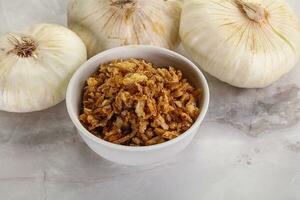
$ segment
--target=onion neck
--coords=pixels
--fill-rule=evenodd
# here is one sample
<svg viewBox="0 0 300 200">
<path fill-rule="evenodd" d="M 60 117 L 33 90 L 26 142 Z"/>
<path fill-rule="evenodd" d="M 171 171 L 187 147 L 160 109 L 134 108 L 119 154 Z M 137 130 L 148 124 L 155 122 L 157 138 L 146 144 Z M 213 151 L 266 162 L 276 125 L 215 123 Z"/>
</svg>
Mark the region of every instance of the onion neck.
<svg viewBox="0 0 300 200">
<path fill-rule="evenodd" d="M 25 58 L 32 57 L 36 57 L 35 52 L 36 48 L 37 50 L 37 45 L 36 43 L 32 38 L 28 37 L 22 37 L 18 38 L 17 36 L 11 35 L 10 35 L 8 39 L 11 44 L 15 47 L 7 53 L 12 53 L 20 57 Z"/>
<path fill-rule="evenodd" d="M 136 3 L 136 0 L 111 0 L 111 4 L 109 5 L 121 8 L 131 8 L 135 7 Z"/>
<path fill-rule="evenodd" d="M 111 6 L 116 8 L 119 9 L 123 10 L 124 16 L 125 21 L 127 21 L 131 19 L 132 14 L 136 11 L 137 7 L 137 0 L 111 0 L 111 4 L 110 4 Z"/>
<path fill-rule="evenodd" d="M 247 0 L 236 0 L 236 3 L 240 6 L 242 11 L 249 19 L 258 23 L 262 23 L 266 22 L 268 17 L 268 13 L 266 9 L 260 4 L 246 1 Z"/>
</svg>

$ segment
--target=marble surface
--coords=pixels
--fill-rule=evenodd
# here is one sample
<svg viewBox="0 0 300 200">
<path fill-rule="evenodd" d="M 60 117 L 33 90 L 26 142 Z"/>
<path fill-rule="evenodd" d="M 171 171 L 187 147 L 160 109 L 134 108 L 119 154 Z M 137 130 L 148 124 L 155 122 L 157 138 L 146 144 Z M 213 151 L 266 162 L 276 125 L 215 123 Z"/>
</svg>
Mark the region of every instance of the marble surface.
<svg viewBox="0 0 300 200">
<path fill-rule="evenodd" d="M 212 100 L 208 115 L 199 133 L 188 148 L 177 156 L 159 164 L 140 167 L 129 167 L 115 164 L 103 159 L 91 151 L 83 142 L 76 132 L 74 127 L 67 114 L 64 102 L 46 111 L 27 114 L 17 114 L 0 112 L 0 200 L 53 200 L 64 199 L 68 200 L 119 199 L 127 200 L 138 199 L 160 200 L 167 199 L 179 200 L 183 199 L 196 200 L 296 200 L 300 199 L 300 66 L 300 62 L 295 69 L 273 85 L 264 89 L 245 90 L 232 87 L 219 81 L 208 75 Z M 42 22 L 66 24 L 65 8 L 67 0 L 0 0 L 0 34 L 20 28 L 27 25 Z M 296 0 L 289 1 L 300 16 L 300 3 Z"/>
</svg>

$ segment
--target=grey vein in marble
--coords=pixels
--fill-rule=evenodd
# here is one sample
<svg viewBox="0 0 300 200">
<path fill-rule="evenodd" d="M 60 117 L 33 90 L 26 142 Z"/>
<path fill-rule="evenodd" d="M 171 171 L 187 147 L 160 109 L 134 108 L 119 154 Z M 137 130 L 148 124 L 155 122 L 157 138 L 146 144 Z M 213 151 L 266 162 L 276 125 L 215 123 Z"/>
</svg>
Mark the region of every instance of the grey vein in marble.
<svg viewBox="0 0 300 200">
<path fill-rule="evenodd" d="M 296 83 L 286 84 L 282 80 L 270 87 L 263 89 L 252 89 L 248 90 L 236 88 L 230 86 L 222 83 L 211 77 L 210 78 L 211 95 L 212 97 L 210 109 L 207 121 L 215 121 L 220 123 L 229 124 L 236 128 L 237 128 L 249 135 L 254 136 L 274 130 L 283 129 L 297 124 L 300 120 L 300 88 Z"/>
</svg>

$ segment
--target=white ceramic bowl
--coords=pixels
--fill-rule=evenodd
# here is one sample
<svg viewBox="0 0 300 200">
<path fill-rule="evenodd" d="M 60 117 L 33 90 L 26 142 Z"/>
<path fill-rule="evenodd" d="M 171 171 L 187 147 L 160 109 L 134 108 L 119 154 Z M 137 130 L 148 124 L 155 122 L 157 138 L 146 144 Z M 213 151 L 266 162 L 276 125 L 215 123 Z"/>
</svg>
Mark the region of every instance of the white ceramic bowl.
<svg viewBox="0 0 300 200">
<path fill-rule="evenodd" d="M 195 64 L 194 64 L 186 58 L 179 54 L 169 50 L 153 46 L 137 45 L 114 48 L 103 52 L 93 57 L 80 67 L 73 76 L 68 86 L 66 98 L 67 109 L 71 119 L 75 125 L 80 135 L 90 148 L 105 159 L 118 163 L 129 165 L 141 165 L 150 164 L 165 160 L 175 155 L 183 150 L 187 146 L 198 131 L 201 123 L 203 120 L 208 108 L 209 102 L 209 90 L 207 82 L 204 76 Z M 124 146 L 111 143 L 98 138 L 85 129 L 78 119 L 79 114 L 83 88 L 86 80 L 93 72 L 95 72 L 101 63 L 106 63 L 118 59 L 125 59 L 128 58 L 142 58 L 160 67 L 167 66 L 172 66 L 182 71 L 185 78 L 187 78 L 190 83 L 196 87 L 202 87 L 204 90 L 204 94 L 201 107 L 201 112 L 195 123 L 185 132 L 175 139 L 156 145 L 141 147 L 136 147 Z"/>
</svg>

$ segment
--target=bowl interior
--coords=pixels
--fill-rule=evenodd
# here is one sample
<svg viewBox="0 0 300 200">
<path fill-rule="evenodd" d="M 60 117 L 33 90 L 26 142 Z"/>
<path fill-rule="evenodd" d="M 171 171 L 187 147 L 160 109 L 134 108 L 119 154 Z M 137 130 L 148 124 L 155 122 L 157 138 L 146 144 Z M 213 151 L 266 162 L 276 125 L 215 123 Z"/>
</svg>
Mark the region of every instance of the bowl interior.
<svg viewBox="0 0 300 200">
<path fill-rule="evenodd" d="M 158 47 L 148 46 L 143 46 L 139 45 L 137 46 L 130 46 L 120 47 L 108 50 L 97 55 L 93 57 L 80 67 L 76 72 L 72 78 L 69 85 L 67 95 L 67 104 L 70 115 L 74 123 L 80 123 L 78 119 L 81 103 L 82 93 L 85 82 L 91 74 L 95 72 L 98 68 L 100 64 L 107 63 L 114 60 L 121 59 L 134 58 L 138 58 L 143 59 L 154 64 L 159 67 L 173 66 L 173 67 L 182 71 L 183 75 L 194 87 L 199 88 L 199 87 L 203 88 L 203 94 L 202 98 L 197 100 L 201 103 L 201 111 L 200 115 L 195 123 L 199 123 L 202 121 L 207 110 L 209 98 L 209 93 L 207 84 L 205 78 L 198 68 L 190 61 L 184 57 L 174 52 L 164 49 Z"/>
</svg>

